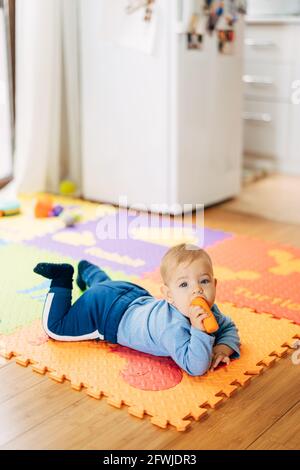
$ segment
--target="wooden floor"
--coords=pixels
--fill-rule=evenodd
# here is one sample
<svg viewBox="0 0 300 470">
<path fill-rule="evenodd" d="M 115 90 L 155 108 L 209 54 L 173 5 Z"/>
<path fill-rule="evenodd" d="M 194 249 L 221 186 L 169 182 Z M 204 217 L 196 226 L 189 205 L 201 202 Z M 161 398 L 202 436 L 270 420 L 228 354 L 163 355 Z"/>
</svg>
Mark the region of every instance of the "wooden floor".
<svg viewBox="0 0 300 470">
<path fill-rule="evenodd" d="M 223 403 L 217 411 L 208 411 L 208 417 L 199 422 L 194 422 L 189 430 L 184 433 L 179 433 L 172 429 L 162 430 L 152 425 L 147 417 L 143 420 L 128 415 L 126 408 L 118 410 L 108 405 L 105 398 L 99 401 L 86 396 L 84 391 L 76 392 L 71 390 L 69 383 L 57 384 L 46 377 L 35 374 L 30 370 L 17 365 L 13 362 L 0 361 L 0 449 L 147 449 L 300 449 L 300 366 L 293 365 L 291 358 L 287 356 L 268 369 L 258 378 L 254 378 L 246 388 L 240 388 L 233 397 Z M 231 211 L 219 206 L 206 211 L 205 217 L 207 226 L 300 246 L 300 226 L 276 223 L 268 220 Z"/>
<path fill-rule="evenodd" d="M 299 208 L 300 186 L 300 178 L 296 176 L 290 176 L 274 174 L 266 178 L 261 179 L 256 182 L 246 185 L 240 197 L 230 201 L 223 207 L 229 210 L 260 216 L 269 219 L 284 222 L 282 223 L 300 224 L 300 212 Z"/>
</svg>

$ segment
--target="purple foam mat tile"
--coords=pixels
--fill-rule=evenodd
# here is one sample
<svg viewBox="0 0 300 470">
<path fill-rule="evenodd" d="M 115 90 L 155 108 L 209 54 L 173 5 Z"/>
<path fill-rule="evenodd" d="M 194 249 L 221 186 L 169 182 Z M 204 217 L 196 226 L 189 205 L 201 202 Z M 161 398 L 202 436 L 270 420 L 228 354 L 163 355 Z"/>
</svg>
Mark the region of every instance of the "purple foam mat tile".
<svg viewBox="0 0 300 470">
<path fill-rule="evenodd" d="M 170 225 L 179 229 L 181 224 L 173 220 L 145 214 L 131 215 L 125 210 L 121 210 L 116 214 L 103 217 L 97 221 L 86 222 L 59 230 L 53 234 L 49 234 L 27 241 L 26 243 L 50 251 L 57 252 L 76 260 L 86 259 L 93 263 L 111 268 L 115 270 L 121 269 L 127 274 L 141 275 L 146 272 L 156 269 L 159 265 L 162 257 L 168 249 L 168 245 L 160 244 L 158 240 L 154 242 L 131 237 L 133 227 L 146 227 L 167 229 Z M 192 228 L 196 238 L 204 240 L 204 247 L 209 246 L 232 236 L 231 234 L 211 229 L 204 229 L 204 235 L 201 230 L 186 224 L 186 228 Z M 69 237 L 70 243 L 65 242 Z M 74 244 L 74 237 L 78 241 Z"/>
<path fill-rule="evenodd" d="M 148 214 L 130 215 L 130 211 L 120 210 L 117 215 L 111 215 L 102 220 L 103 224 L 115 221 L 118 228 L 120 228 L 120 221 L 123 221 L 125 226 L 123 231 L 122 225 L 119 233 L 125 233 L 127 236 L 129 229 L 136 226 L 145 227 L 150 227 L 156 229 L 161 226 L 162 230 L 162 237 L 165 235 L 163 231 L 169 227 L 179 229 L 183 227 L 189 231 L 187 232 L 192 234 L 196 244 L 204 248 L 208 247 L 234 236 L 234 234 L 220 230 L 208 228 L 203 229 L 191 223 L 186 223 L 184 216 L 184 214 L 181 221 L 176 218 L 165 216 L 162 217 L 157 214 Z M 167 245 L 158 240 L 155 243 L 165 246 Z M 151 243 L 150 239 L 147 243 Z M 166 236 L 168 238 L 167 233 Z"/>
<path fill-rule="evenodd" d="M 228 232 L 224 232 L 220 230 L 211 229 L 209 228 L 205 228 L 204 231 L 204 243 L 203 248 L 207 248 L 212 246 L 219 242 L 221 242 L 227 239 L 233 238 L 234 234 Z"/>
<path fill-rule="evenodd" d="M 96 233 L 97 222 L 88 222 L 72 228 L 66 228 L 55 233 L 31 240 L 27 241 L 27 244 L 36 246 L 39 248 L 63 254 L 64 256 L 68 256 L 76 260 L 85 259 L 98 265 L 101 265 L 116 270 L 121 270 L 128 274 L 140 275 L 146 271 L 155 269 L 166 251 L 167 247 L 149 243 L 131 238 L 125 239 L 113 239 L 97 240 Z M 91 246 L 87 246 L 80 244 L 76 246 L 56 240 L 53 237 L 70 234 L 70 238 L 74 236 L 74 233 L 79 236 L 88 232 L 93 235 L 95 243 Z"/>
</svg>

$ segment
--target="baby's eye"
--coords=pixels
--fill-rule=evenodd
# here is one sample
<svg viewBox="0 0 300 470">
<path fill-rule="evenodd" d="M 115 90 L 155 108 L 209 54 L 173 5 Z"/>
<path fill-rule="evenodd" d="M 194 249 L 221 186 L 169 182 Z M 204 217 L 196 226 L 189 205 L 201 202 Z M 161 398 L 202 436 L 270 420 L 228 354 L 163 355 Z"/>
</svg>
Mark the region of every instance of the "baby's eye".
<svg viewBox="0 0 300 470">
<path fill-rule="evenodd" d="M 202 279 L 201 282 L 201 284 L 207 284 L 211 281 L 208 279 Z"/>
<path fill-rule="evenodd" d="M 182 282 L 179 286 L 180 287 L 184 287 L 182 288 L 187 287 L 187 282 Z"/>
</svg>

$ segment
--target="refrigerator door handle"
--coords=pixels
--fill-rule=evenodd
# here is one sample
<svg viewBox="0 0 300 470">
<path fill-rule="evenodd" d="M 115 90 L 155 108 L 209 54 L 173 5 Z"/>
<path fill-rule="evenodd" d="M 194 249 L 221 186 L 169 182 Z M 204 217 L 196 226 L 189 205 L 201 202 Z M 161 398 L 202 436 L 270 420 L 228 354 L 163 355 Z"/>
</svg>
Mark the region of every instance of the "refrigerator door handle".
<svg viewBox="0 0 300 470">
<path fill-rule="evenodd" d="M 247 84 L 260 85 L 270 86 L 274 84 L 274 80 L 270 77 L 266 76 L 246 75 L 244 75 L 243 78 L 243 82 Z"/>
<path fill-rule="evenodd" d="M 246 38 L 244 42 L 246 46 L 247 46 L 255 48 L 271 48 L 276 47 L 276 43 L 274 41 L 270 40 L 258 40 L 250 38 Z"/>
<path fill-rule="evenodd" d="M 245 121 L 249 121 L 260 122 L 268 123 L 272 122 L 272 116 L 268 113 L 262 113 L 248 112 L 244 112 L 243 114 L 243 118 Z"/>
</svg>

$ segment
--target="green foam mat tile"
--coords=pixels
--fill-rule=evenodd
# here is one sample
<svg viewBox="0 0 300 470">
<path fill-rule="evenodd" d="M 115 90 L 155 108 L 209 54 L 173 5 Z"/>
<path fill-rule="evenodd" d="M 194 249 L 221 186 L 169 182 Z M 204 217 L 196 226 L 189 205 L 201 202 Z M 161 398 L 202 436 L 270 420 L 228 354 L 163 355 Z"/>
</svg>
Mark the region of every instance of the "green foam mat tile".
<svg viewBox="0 0 300 470">
<path fill-rule="evenodd" d="M 0 334 L 5 335 L 13 333 L 16 329 L 30 324 L 34 320 L 41 318 L 44 300 L 49 288 L 50 281 L 34 273 L 33 269 L 36 264 L 42 261 L 58 263 L 70 263 L 76 268 L 77 262 L 70 258 L 31 246 L 27 246 L 20 244 L 9 244 L 1 247 L 0 256 Z M 133 278 L 124 274 L 123 272 L 115 272 L 110 269 L 104 269 L 112 279 L 124 279 L 132 282 Z M 74 281 L 73 298 L 73 302 L 80 296 L 81 292 Z"/>
</svg>

